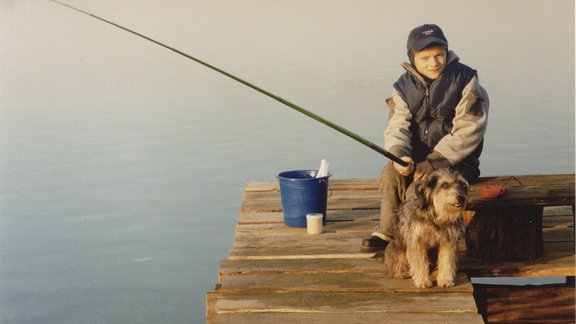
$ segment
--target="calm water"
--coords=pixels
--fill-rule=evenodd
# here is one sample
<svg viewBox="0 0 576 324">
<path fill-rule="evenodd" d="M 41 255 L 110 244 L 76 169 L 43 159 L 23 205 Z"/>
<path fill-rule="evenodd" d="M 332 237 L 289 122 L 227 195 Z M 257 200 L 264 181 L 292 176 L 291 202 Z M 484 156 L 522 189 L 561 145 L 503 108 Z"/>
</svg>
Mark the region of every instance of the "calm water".
<svg viewBox="0 0 576 324">
<path fill-rule="evenodd" d="M 48 1 L 0 1 L 0 323 L 203 323 L 205 295 L 217 282 L 218 261 L 225 258 L 232 243 L 243 188 L 248 181 L 271 180 L 279 171 L 317 167 L 322 158 L 329 159 L 334 178 L 375 177 L 386 160 L 367 148 L 270 99 L 178 55 L 108 25 Z M 387 109 L 383 103 L 405 60 L 405 38 L 411 27 L 428 22 L 439 23 L 463 62 L 476 68 L 491 97 L 490 123 L 482 163 L 484 175 L 574 172 L 574 88 L 574 4 L 572 0 L 536 1 L 449 1 L 302 1 L 227 0 L 215 2 L 195 1 L 68 1 L 73 4 L 205 60 L 319 114 L 379 144 L 386 124 Z"/>
</svg>

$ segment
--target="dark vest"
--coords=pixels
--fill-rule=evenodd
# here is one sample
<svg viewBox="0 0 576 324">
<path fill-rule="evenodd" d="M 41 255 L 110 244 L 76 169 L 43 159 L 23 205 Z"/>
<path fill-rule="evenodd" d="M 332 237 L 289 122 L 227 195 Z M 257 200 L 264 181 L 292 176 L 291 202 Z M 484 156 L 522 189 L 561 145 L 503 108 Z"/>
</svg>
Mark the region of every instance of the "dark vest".
<svg viewBox="0 0 576 324">
<path fill-rule="evenodd" d="M 455 109 L 462 97 L 462 91 L 475 75 L 476 71 L 458 61 L 454 61 L 447 66 L 439 78 L 433 81 L 429 85 L 425 84 L 410 72 L 405 72 L 393 86 L 400 94 L 412 112 L 412 122 L 411 126 L 413 153 L 415 162 L 422 162 L 435 146 L 443 137 L 451 132 L 453 119 L 455 115 Z M 483 147 L 482 142 L 473 153 L 462 162 L 471 168 L 479 168 L 479 157 Z"/>
</svg>

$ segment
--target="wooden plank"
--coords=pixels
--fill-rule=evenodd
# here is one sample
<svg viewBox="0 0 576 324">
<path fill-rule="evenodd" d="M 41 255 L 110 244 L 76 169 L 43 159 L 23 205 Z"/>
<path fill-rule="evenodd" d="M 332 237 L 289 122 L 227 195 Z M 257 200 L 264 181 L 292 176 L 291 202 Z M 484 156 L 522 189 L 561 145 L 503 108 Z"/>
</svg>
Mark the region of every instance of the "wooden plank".
<svg viewBox="0 0 576 324">
<path fill-rule="evenodd" d="M 372 258 L 328 258 L 323 260 L 315 259 L 272 259 L 240 260 L 222 260 L 220 263 L 220 270 L 219 275 L 221 280 L 224 276 L 241 275 L 272 274 L 298 274 L 321 273 L 350 273 L 369 272 L 384 273 L 384 267 L 380 260 Z"/>
<path fill-rule="evenodd" d="M 574 193 L 574 174 L 554 174 L 550 175 L 536 175 L 514 176 L 484 177 L 477 183 L 471 186 L 469 196 L 468 209 L 477 209 L 483 207 L 497 208 L 504 207 L 513 207 L 531 205 L 539 206 L 560 205 L 571 205 L 575 204 Z M 370 209 L 379 207 L 380 194 L 378 190 L 378 181 L 374 179 L 348 179 L 330 182 L 330 190 L 333 196 L 332 203 L 332 209 L 356 209 L 363 205 Z M 245 198 L 242 208 L 242 212 L 267 211 L 281 211 L 280 193 L 277 185 L 273 182 L 261 183 L 263 184 L 253 183 L 245 190 Z M 481 199 L 480 195 L 482 188 L 488 184 L 505 186 L 507 190 L 505 196 L 495 199 Z M 345 207 L 346 198 L 356 200 L 353 206 Z"/>
<path fill-rule="evenodd" d="M 483 177 L 476 183 L 471 186 L 469 194 L 468 209 L 476 209 L 482 207 L 512 207 L 528 205 L 537 205 L 541 206 L 552 205 L 574 205 L 574 190 L 575 178 L 574 174 L 548 174 L 546 175 L 499 176 L 493 177 Z M 503 197 L 494 199 L 483 199 L 480 197 L 482 189 L 487 185 L 499 185 L 506 188 L 506 192 Z"/>
<path fill-rule="evenodd" d="M 330 258 L 346 258 L 350 257 L 355 258 L 370 258 L 374 256 L 374 253 L 365 253 L 360 250 L 360 245 L 363 239 L 371 233 L 372 229 L 344 231 L 325 233 L 318 235 L 309 235 L 305 234 L 305 229 L 301 228 L 291 228 L 295 232 L 292 234 L 286 232 L 267 235 L 237 235 L 234 247 L 229 253 L 229 259 L 233 260 L 287 258 L 315 258 L 319 259 Z M 464 251 L 465 247 L 462 240 L 462 247 L 458 249 Z M 295 235 L 296 231 L 302 235 Z"/>
<path fill-rule="evenodd" d="M 318 257 L 307 259 L 272 259 L 254 258 L 246 260 L 230 260 L 222 261 L 220 275 L 256 274 L 275 273 L 299 274 L 325 272 L 344 273 L 370 272 L 383 273 L 383 265 L 379 259 L 369 258 L 327 258 L 319 260 Z M 459 270 L 466 273 L 471 277 L 535 277 L 558 276 L 574 276 L 576 259 L 572 250 L 565 252 L 547 252 L 543 257 L 533 260 L 518 262 L 491 262 L 470 258 L 461 253 L 459 264 Z M 362 256 L 367 254 L 358 254 Z"/>
<path fill-rule="evenodd" d="M 206 307 L 206 322 L 209 323 L 213 323 L 215 322 L 216 310 L 216 302 L 218 298 L 219 294 L 214 292 L 207 292 L 206 295 L 206 303 L 205 301 Z"/>
<path fill-rule="evenodd" d="M 381 195 L 373 193 L 367 194 L 363 191 L 353 194 L 348 191 L 339 194 L 335 193 L 327 199 L 327 204 L 328 210 L 344 210 L 367 209 L 379 209 L 380 207 Z M 241 213 L 282 212 L 282 207 L 281 198 L 279 192 L 256 192 L 252 193 L 247 193 L 241 208 Z"/>
<path fill-rule="evenodd" d="M 460 256 L 459 270 L 466 273 L 471 277 L 537 277 L 560 276 L 576 276 L 575 267 L 576 261 L 573 250 L 568 252 L 549 252 L 544 254 L 544 256 L 537 259 L 517 262 L 493 262 L 485 261 L 464 256 Z"/>
<path fill-rule="evenodd" d="M 335 190 L 329 187 L 328 194 L 328 199 L 349 199 L 353 200 L 358 199 L 381 199 L 381 192 L 374 190 Z M 280 191 L 256 191 L 254 192 L 247 192 L 243 195 L 245 200 L 280 200 L 281 198 Z"/>
<path fill-rule="evenodd" d="M 487 318 L 489 323 L 575 323 L 576 319 L 575 314 L 576 308 L 575 291 L 574 286 L 567 285 L 525 286 L 486 286 L 478 287 L 479 290 L 483 290 L 487 298 Z"/>
<path fill-rule="evenodd" d="M 244 192 L 267 191 L 279 191 L 279 184 L 278 180 L 274 181 L 268 180 L 266 181 L 260 181 L 248 182 L 245 188 L 244 187 Z"/>
<path fill-rule="evenodd" d="M 349 233 L 325 233 L 318 235 L 282 235 L 281 239 L 277 236 L 240 236 L 236 237 L 234 248 L 229 252 L 229 259 L 266 258 L 313 258 L 344 257 L 351 256 L 365 258 L 370 258 L 372 254 L 361 253 L 360 248 L 360 243 L 367 234 L 362 232 L 353 232 Z"/>
<path fill-rule="evenodd" d="M 263 212 L 261 213 L 239 213 L 238 225 L 251 224 L 284 224 L 283 212 Z"/>
<path fill-rule="evenodd" d="M 535 175 L 517 175 L 485 176 L 480 178 L 476 183 L 471 186 L 471 191 L 475 191 L 479 192 L 485 185 L 499 185 L 507 187 L 518 186 L 542 186 L 562 184 L 575 184 L 575 174 L 537 174 Z M 353 178 L 345 179 L 331 178 L 329 181 L 330 187 L 336 190 L 379 190 L 379 179 L 375 178 Z M 279 182 L 277 181 L 267 181 L 249 182 L 245 188 L 245 192 L 256 191 L 279 191 Z"/>
<path fill-rule="evenodd" d="M 236 230 L 236 237 L 251 236 L 267 236 L 290 235 L 301 235 L 306 234 L 306 228 L 295 227 L 291 227 L 287 226 L 283 223 L 266 223 L 262 224 L 241 224 L 237 225 Z"/>
<path fill-rule="evenodd" d="M 481 208 L 510 208 L 528 206 L 570 206 L 575 203 L 574 196 L 574 185 L 556 185 L 558 186 L 540 187 L 518 187 L 508 188 L 504 197 L 493 199 L 481 199 L 478 192 L 477 198 L 470 193 L 467 209 L 474 210 Z M 364 191 L 359 191 L 349 195 L 343 194 L 335 194 L 327 200 L 329 210 L 379 209 L 381 199 L 380 195 L 372 192 L 368 194 Z M 281 199 L 279 193 L 274 192 L 256 193 L 248 193 L 246 198 L 243 202 L 241 209 L 241 213 L 268 212 L 281 212 L 282 208 Z"/>
<path fill-rule="evenodd" d="M 327 209 L 330 211 L 339 210 L 343 211 L 364 209 L 375 210 L 380 209 L 380 199 L 368 198 L 370 199 L 358 199 L 354 200 L 342 199 L 328 199 Z M 255 201 L 257 200 L 246 201 L 242 204 L 241 211 L 243 213 L 259 213 L 263 212 L 267 213 L 274 212 L 282 212 L 282 206 L 280 200 L 263 200 Z"/>
<path fill-rule="evenodd" d="M 265 313 L 349 313 L 374 312 L 385 313 L 392 312 L 415 313 L 478 313 L 472 293 L 393 293 L 360 293 L 334 292 L 329 294 L 322 292 L 298 292 L 296 293 L 256 294 L 224 294 L 218 297 L 216 308 L 219 313 L 252 313 L 256 312 Z"/>
<path fill-rule="evenodd" d="M 572 215 L 568 216 L 558 215 L 547 215 L 545 210 L 544 214 L 545 213 L 543 220 L 543 229 L 548 229 L 550 230 L 568 228 L 574 228 L 574 218 Z"/>
<path fill-rule="evenodd" d="M 574 216 L 572 206 L 550 206 L 544 208 L 544 214 L 550 216 Z"/>
<path fill-rule="evenodd" d="M 574 226 L 574 220 L 571 206 L 550 206 L 544 208 L 544 215 L 543 224 L 544 228 L 560 226 L 567 228 Z M 361 220 L 379 220 L 380 214 L 380 209 L 357 209 L 353 210 L 327 210 L 327 220 L 332 221 Z M 241 213 L 239 215 L 238 224 L 276 223 L 280 224 L 284 223 L 283 215 L 281 211 L 275 212 L 263 212 Z"/>
<path fill-rule="evenodd" d="M 543 229 L 544 242 L 574 242 L 574 227 L 557 227 L 555 228 L 551 228 Z"/>
<path fill-rule="evenodd" d="M 329 222 L 336 221 L 350 221 L 354 220 L 356 221 L 379 220 L 380 216 L 380 209 L 371 209 L 365 210 L 359 209 L 357 210 L 327 210 L 327 219 Z M 245 224 L 254 224 L 263 223 L 267 224 L 274 223 L 284 224 L 283 212 L 267 212 L 265 213 L 241 213 L 239 216 L 238 224 L 242 225 Z"/>
<path fill-rule="evenodd" d="M 294 292 L 323 292 L 327 293 L 338 292 L 347 292 L 351 293 L 360 292 L 368 293 L 387 292 L 410 292 L 433 293 L 445 292 L 456 293 L 472 293 L 473 289 L 470 281 L 466 275 L 462 273 L 457 274 L 455 287 L 443 288 L 435 286 L 431 288 L 416 288 L 411 279 L 399 279 L 389 278 L 381 273 L 363 272 L 359 273 L 318 273 L 296 274 L 272 274 L 223 276 L 221 292 L 232 294 Z"/>
<path fill-rule="evenodd" d="M 505 195 L 499 198 L 491 199 L 483 199 L 475 195 L 471 192 L 468 200 L 467 209 L 475 210 L 481 208 L 507 208 L 531 206 L 571 205 L 575 203 L 574 194 L 574 184 L 561 184 L 559 185 L 552 185 L 540 187 L 536 186 L 516 187 L 507 188 Z"/>
<path fill-rule="evenodd" d="M 334 211 L 328 212 L 327 219 L 329 220 L 324 229 L 328 232 L 359 231 L 368 231 L 376 226 L 380 215 L 378 210 L 355 210 L 351 211 Z M 240 214 L 237 229 L 237 235 L 243 235 L 249 231 L 256 233 L 260 230 L 262 235 L 275 235 L 284 231 L 288 233 L 304 233 L 305 231 L 301 228 L 288 227 L 284 224 L 283 215 L 280 211 L 275 213 Z M 563 206 L 552 210 L 548 209 L 553 207 L 547 207 L 545 210 L 543 229 L 545 241 L 559 241 L 574 240 L 573 232 L 574 222 L 573 216 L 564 216 L 558 213 L 564 213 L 567 209 L 571 212 L 571 208 L 567 206 Z M 548 216 L 550 210 L 554 215 Z M 271 225 L 260 227 L 254 225 Z M 354 222 L 345 222 L 349 220 Z"/>
<path fill-rule="evenodd" d="M 266 223 L 262 224 L 239 224 L 236 229 L 236 236 L 253 236 L 260 235 L 264 236 L 277 235 L 301 235 L 306 234 L 306 228 L 292 227 L 287 226 L 283 223 Z M 337 233 L 356 232 L 371 233 L 378 224 L 377 221 L 370 220 L 366 221 L 351 221 L 329 222 L 323 227 L 323 233 L 321 235 L 328 233 Z"/>
<path fill-rule="evenodd" d="M 231 313 L 215 314 L 213 321 L 208 323 L 213 324 L 267 323 L 284 324 L 304 323 L 325 324 L 350 324 L 373 323 L 399 324 L 414 323 L 440 324 L 453 323 L 483 324 L 484 322 L 481 315 L 468 313 L 402 313 L 392 312 L 384 313 L 368 312 L 360 313 L 354 312 L 352 313 Z"/>
<path fill-rule="evenodd" d="M 328 198 L 328 210 L 335 210 L 373 209 L 379 208 L 381 197 L 380 192 L 376 190 L 377 186 L 370 189 L 361 189 L 363 185 L 362 180 L 356 181 L 348 179 L 339 181 L 330 182 Z M 245 190 L 244 195 L 244 200 L 241 209 L 241 213 L 270 212 L 282 212 L 282 207 L 280 193 L 279 189 L 273 188 L 269 190 L 263 190 L 261 186 L 258 190 Z"/>
<path fill-rule="evenodd" d="M 507 187 L 518 186 L 544 186 L 560 184 L 575 184 L 575 173 L 569 174 L 544 174 L 522 175 L 483 176 L 472 186 L 479 189 L 480 189 L 487 185 L 499 185 Z"/>
<path fill-rule="evenodd" d="M 347 221 L 351 220 L 355 221 L 380 220 L 380 208 L 374 209 L 359 209 L 337 210 L 331 210 L 329 205 L 327 212 L 327 221 Z"/>
<path fill-rule="evenodd" d="M 341 179 L 329 178 L 329 185 L 330 189 L 335 190 L 379 190 L 379 180 L 375 178 L 355 178 Z M 244 190 L 245 192 L 266 191 L 278 191 L 280 190 L 278 181 L 261 181 L 257 182 L 249 182 Z"/>
<path fill-rule="evenodd" d="M 572 242 L 545 242 L 544 247 L 544 252 L 546 256 L 546 253 L 559 252 L 563 252 L 574 253 L 575 248 L 574 241 L 570 241 Z"/>
<path fill-rule="evenodd" d="M 403 323 L 412 322 L 441 323 L 483 323 L 482 317 L 477 314 L 472 296 L 473 288 L 467 276 L 574 276 L 574 220 L 571 207 L 545 207 L 543 227 L 545 255 L 541 258 L 529 261 L 492 263 L 461 257 L 456 287 L 448 288 L 417 289 L 410 280 L 391 279 L 385 276 L 381 260 L 372 258 L 373 254 L 360 252 L 360 241 L 370 233 L 379 220 L 380 195 L 378 191 L 378 179 L 330 179 L 331 196 L 328 200 L 328 222 L 322 235 L 307 235 L 305 229 L 284 226 L 278 181 L 257 182 L 249 183 L 244 192 L 245 197 L 236 230 L 236 241 L 228 259 L 221 262 L 219 274 L 221 283 L 214 292 L 206 294 L 208 323 L 356 323 L 371 322 Z M 487 184 L 502 184 L 510 188 L 507 197 L 527 201 L 543 191 L 538 187 L 546 186 L 555 190 L 563 186 L 574 189 L 574 175 L 553 175 L 485 177 L 484 181 L 471 187 L 472 199 Z M 573 192 L 555 191 L 550 195 L 558 194 L 574 197 Z M 555 203 L 553 199 L 544 203 Z"/>
</svg>

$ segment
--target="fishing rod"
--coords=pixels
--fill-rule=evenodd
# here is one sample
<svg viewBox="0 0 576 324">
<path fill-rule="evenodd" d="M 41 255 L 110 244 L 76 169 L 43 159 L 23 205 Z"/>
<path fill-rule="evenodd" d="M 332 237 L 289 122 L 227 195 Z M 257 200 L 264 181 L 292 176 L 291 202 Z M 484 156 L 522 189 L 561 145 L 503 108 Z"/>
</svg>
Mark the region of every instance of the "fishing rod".
<svg viewBox="0 0 576 324">
<path fill-rule="evenodd" d="M 397 156 L 387 151 L 370 141 L 332 122 L 287 100 L 276 95 L 240 78 L 190 55 L 153 39 L 137 32 L 105 19 L 57 0 L 48 0 L 94 18 L 111 25 L 142 38 L 176 53 L 194 61 L 226 76 L 251 88 L 311 118 L 326 125 L 368 147 L 383 155 L 389 159 L 403 166 L 407 166 L 410 164 Z"/>
</svg>

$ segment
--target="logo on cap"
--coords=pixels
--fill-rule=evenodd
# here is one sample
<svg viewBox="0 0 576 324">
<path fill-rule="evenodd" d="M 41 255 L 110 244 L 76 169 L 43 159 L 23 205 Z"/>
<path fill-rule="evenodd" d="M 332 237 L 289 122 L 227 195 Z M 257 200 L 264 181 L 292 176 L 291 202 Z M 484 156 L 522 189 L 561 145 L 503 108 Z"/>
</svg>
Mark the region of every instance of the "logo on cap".
<svg viewBox="0 0 576 324">
<path fill-rule="evenodd" d="M 448 46 L 448 43 L 441 29 L 437 25 L 431 24 L 427 24 L 414 28 L 410 33 L 408 38 L 407 47 L 408 50 L 415 50 L 419 51 L 431 44 L 436 43 L 441 45 Z"/>
</svg>

